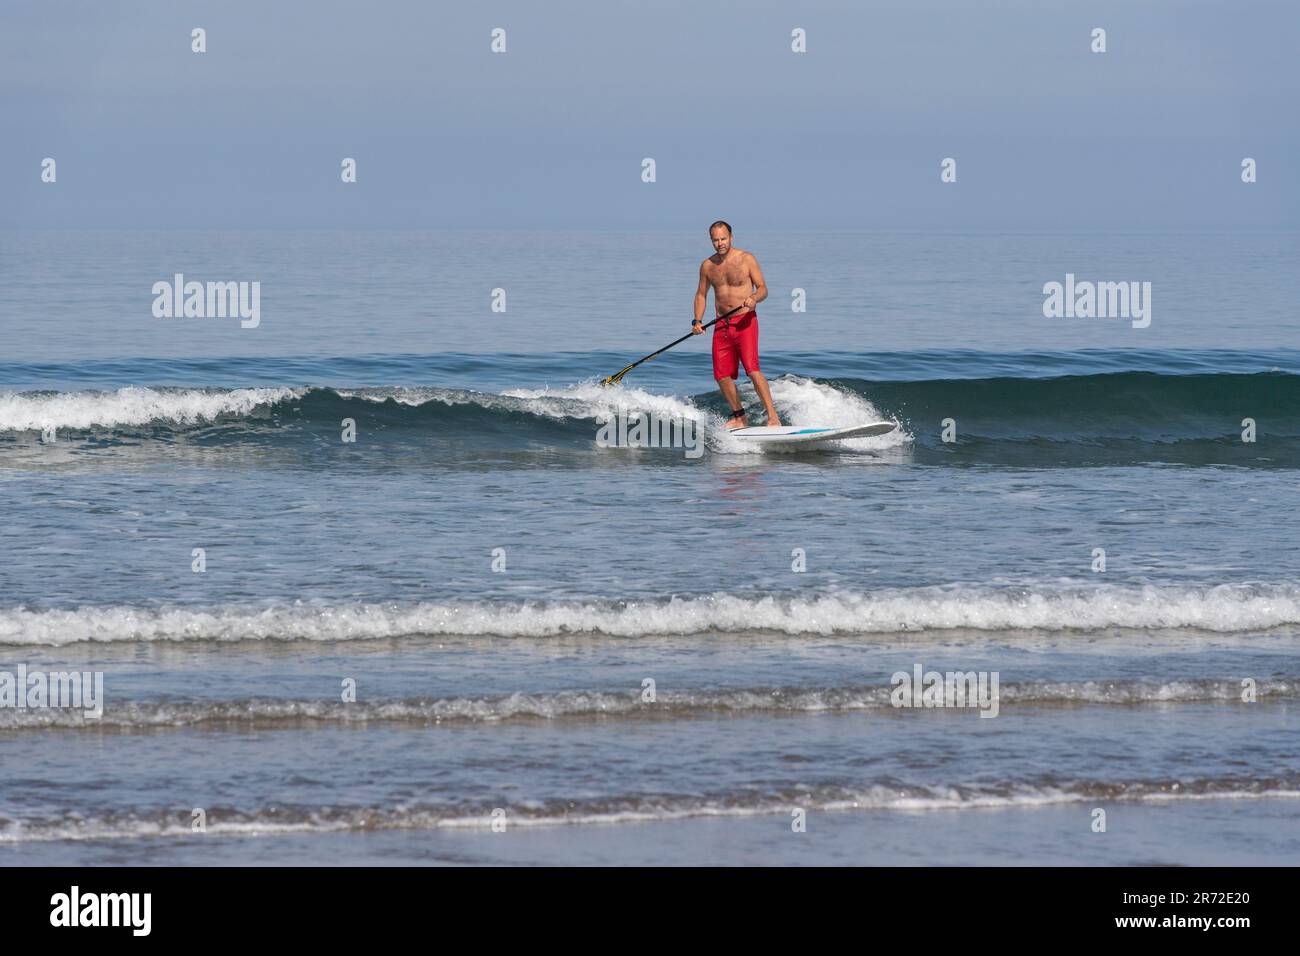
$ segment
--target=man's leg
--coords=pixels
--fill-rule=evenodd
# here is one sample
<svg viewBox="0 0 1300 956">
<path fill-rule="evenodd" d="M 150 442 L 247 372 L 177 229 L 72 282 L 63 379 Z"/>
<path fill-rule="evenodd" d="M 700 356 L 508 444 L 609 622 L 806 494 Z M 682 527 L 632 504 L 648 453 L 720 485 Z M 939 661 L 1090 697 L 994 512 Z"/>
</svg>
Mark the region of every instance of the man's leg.
<svg viewBox="0 0 1300 956">
<path fill-rule="evenodd" d="M 714 376 L 729 407 L 732 412 L 743 408 L 735 382 L 739 369 L 739 350 L 730 329 L 715 328 L 712 344 L 712 357 Z M 746 426 L 747 422 L 743 415 L 728 417 L 725 423 L 728 430 Z"/>
<path fill-rule="evenodd" d="M 779 417 L 773 404 L 769 387 L 765 378 L 759 370 L 747 371 L 747 372 L 758 396 L 764 405 L 768 418 L 767 424 L 772 427 L 781 425 Z M 735 386 L 732 382 L 732 392 L 735 393 Z"/>
<path fill-rule="evenodd" d="M 727 377 L 717 379 L 721 391 L 731 411 L 743 408 L 734 378 Z M 736 420 L 727 420 L 728 427 L 742 427 L 748 424 L 743 416 Z"/>
<path fill-rule="evenodd" d="M 743 328 L 739 331 L 737 345 L 742 364 L 766 410 L 768 426 L 779 426 L 781 422 L 773 403 L 769 386 L 765 378 L 759 369 L 758 344 L 758 322 L 756 313 L 748 322 L 742 322 Z"/>
</svg>

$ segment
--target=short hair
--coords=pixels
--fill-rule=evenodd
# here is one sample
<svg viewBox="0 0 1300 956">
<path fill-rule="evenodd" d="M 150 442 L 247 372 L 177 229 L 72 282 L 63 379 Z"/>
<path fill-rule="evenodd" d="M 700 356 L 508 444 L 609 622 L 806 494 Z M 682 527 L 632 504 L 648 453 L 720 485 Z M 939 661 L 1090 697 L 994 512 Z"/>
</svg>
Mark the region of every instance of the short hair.
<svg viewBox="0 0 1300 956">
<path fill-rule="evenodd" d="M 718 220 L 711 224 L 709 228 L 709 234 L 711 235 L 713 229 L 721 226 L 727 229 L 729 237 L 732 235 L 732 227 L 726 221 Z"/>
</svg>

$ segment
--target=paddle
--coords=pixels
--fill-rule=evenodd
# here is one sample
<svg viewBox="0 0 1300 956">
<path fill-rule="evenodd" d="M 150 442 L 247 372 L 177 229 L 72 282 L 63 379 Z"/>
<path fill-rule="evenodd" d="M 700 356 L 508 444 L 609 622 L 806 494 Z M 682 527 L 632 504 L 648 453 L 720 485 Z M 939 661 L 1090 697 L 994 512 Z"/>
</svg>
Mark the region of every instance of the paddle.
<svg viewBox="0 0 1300 956">
<path fill-rule="evenodd" d="M 617 373 L 602 380 L 600 384 L 605 386 L 617 384 L 625 374 L 641 364 L 682 342 L 696 334 L 691 332 L 658 350 L 627 366 Z M 741 305 L 703 325 L 704 330 L 709 327 L 741 310 L 745 306 Z"/>
</svg>

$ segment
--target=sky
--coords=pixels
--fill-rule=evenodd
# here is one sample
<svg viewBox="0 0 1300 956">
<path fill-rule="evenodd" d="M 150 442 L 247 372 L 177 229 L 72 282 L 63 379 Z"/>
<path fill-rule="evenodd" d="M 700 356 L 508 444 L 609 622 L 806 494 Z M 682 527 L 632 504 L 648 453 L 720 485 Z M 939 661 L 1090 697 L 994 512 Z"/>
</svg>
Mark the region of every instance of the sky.
<svg viewBox="0 0 1300 956">
<path fill-rule="evenodd" d="M 791 3 L 762 0 L 670 2 L 276 2 L 236 0 L 6 0 L 0 7 L 0 229 L 682 229 L 722 217 L 759 229 L 900 231 L 1143 231 L 1293 229 L 1300 223 L 1300 2 L 1149 0 L 1114 2 L 923 0 Z M 356 159 L 357 183 L 340 181 L 343 158 Z M 191 30 L 206 30 L 207 52 L 191 52 Z M 1241 182 L 1242 159 L 1256 161 L 1257 182 Z M 941 163 L 956 159 L 956 182 L 941 182 Z M 40 181 L 45 158 L 55 159 L 56 183 Z M 1092 52 L 1094 28 L 1106 30 L 1106 53 Z M 806 33 L 806 53 L 790 49 L 795 28 Z M 495 28 L 505 30 L 505 53 L 490 49 Z M 655 182 L 642 181 L 646 158 L 655 160 Z"/>
</svg>

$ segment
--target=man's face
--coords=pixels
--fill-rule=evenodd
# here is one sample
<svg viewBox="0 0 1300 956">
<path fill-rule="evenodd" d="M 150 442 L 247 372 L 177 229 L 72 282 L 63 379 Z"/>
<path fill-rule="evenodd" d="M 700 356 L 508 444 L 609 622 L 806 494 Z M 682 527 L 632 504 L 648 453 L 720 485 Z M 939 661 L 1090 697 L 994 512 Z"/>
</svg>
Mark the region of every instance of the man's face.
<svg viewBox="0 0 1300 956">
<path fill-rule="evenodd" d="M 711 240 L 716 252 L 721 255 L 725 255 L 729 250 L 731 243 L 731 237 L 727 230 L 723 227 L 716 227 L 710 232 Z"/>
</svg>

